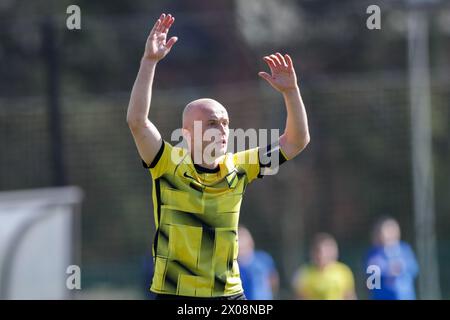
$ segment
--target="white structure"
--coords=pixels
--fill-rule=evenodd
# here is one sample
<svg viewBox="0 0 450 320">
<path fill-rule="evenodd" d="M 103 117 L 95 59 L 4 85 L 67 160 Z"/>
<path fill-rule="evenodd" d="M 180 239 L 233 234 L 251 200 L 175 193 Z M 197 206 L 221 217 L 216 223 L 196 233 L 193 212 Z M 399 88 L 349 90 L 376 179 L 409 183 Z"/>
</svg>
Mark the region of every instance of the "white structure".
<svg viewBox="0 0 450 320">
<path fill-rule="evenodd" d="M 80 239 L 79 231 L 80 221 L 80 212 L 82 197 L 82 191 L 76 187 L 61 187 L 55 188 L 0 192 L 0 299 L 71 299 L 73 292 L 66 287 L 66 280 L 69 276 L 66 272 L 69 265 L 79 265 Z"/>
</svg>

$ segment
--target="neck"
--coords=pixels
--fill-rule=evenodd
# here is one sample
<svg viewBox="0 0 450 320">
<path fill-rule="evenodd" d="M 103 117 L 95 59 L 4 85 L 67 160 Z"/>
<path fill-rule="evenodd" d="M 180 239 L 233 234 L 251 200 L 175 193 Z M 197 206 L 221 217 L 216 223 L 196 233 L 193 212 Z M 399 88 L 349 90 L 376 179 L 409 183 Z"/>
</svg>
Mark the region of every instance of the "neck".
<svg viewBox="0 0 450 320">
<path fill-rule="evenodd" d="M 201 159 L 200 158 L 201 162 L 196 159 L 194 154 L 191 154 L 191 158 L 196 166 L 200 166 L 200 167 L 213 170 L 217 168 L 218 168 L 220 161 L 220 157 L 215 158 L 213 161 L 206 163 L 203 158 L 204 157 L 200 157 Z"/>
<path fill-rule="evenodd" d="M 217 160 L 215 160 L 214 163 L 210 164 L 208 164 L 201 162 L 203 163 L 196 165 L 199 166 L 200 166 L 200 167 L 208 169 L 213 170 L 217 168 L 219 164 L 219 161 Z"/>
<path fill-rule="evenodd" d="M 203 167 L 200 165 L 194 164 L 196 171 L 200 173 L 216 173 L 220 171 L 220 169 L 218 165 L 216 168 L 209 168 Z"/>
</svg>

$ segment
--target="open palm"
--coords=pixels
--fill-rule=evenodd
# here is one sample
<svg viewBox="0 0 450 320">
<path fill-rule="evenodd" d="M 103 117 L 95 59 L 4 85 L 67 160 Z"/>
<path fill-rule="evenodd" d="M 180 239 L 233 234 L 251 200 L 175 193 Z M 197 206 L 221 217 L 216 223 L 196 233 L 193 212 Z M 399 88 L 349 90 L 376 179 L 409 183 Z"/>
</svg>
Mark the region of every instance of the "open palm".
<svg viewBox="0 0 450 320">
<path fill-rule="evenodd" d="M 277 90 L 282 93 L 286 92 L 293 89 L 297 89 L 297 79 L 295 71 L 291 57 L 287 54 L 283 56 L 279 53 L 277 53 L 269 56 L 265 56 L 263 59 L 268 65 L 271 71 L 271 75 L 265 72 L 259 72 L 258 74 Z"/>
<path fill-rule="evenodd" d="M 144 58 L 147 59 L 158 61 L 164 58 L 170 51 L 172 47 L 178 39 L 177 37 L 173 37 L 166 41 L 169 30 L 175 20 L 175 18 L 170 15 L 162 14 L 158 20 L 157 20 L 148 37 L 145 48 Z"/>
</svg>

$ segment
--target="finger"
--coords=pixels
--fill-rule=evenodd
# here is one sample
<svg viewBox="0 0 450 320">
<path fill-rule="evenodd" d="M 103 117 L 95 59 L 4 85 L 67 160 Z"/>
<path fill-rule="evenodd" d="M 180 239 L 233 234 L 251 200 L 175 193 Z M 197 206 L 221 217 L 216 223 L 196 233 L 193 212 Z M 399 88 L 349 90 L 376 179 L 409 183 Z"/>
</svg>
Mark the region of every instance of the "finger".
<svg viewBox="0 0 450 320">
<path fill-rule="evenodd" d="M 273 80 L 271 76 L 265 72 L 259 72 L 258 75 L 269 83 L 272 87 L 276 89 L 275 84 L 274 86 Z"/>
<path fill-rule="evenodd" d="M 275 72 L 275 63 L 269 58 L 265 58 L 267 59 L 264 59 L 268 66 L 272 74 L 276 73 Z"/>
<path fill-rule="evenodd" d="M 165 16 L 161 24 L 160 29 L 159 31 L 162 32 L 164 32 L 165 28 L 166 28 L 167 20 L 170 19 L 169 15 L 165 15 Z"/>
<path fill-rule="evenodd" d="M 160 20 L 161 22 L 156 30 L 156 32 L 162 32 L 162 30 L 164 26 L 164 22 L 166 18 L 166 15 L 163 13 L 160 18 Z"/>
<path fill-rule="evenodd" d="M 170 28 L 170 27 L 173 23 L 175 20 L 175 18 L 174 17 L 170 17 L 170 19 L 168 21 L 167 27 Z"/>
<path fill-rule="evenodd" d="M 276 55 L 280 61 L 282 66 L 286 68 L 288 67 L 288 66 L 283 56 L 278 52 L 277 51 Z"/>
<path fill-rule="evenodd" d="M 270 58 L 275 62 L 276 67 L 282 66 L 281 65 L 281 63 L 276 55 L 272 54 L 271 56 L 270 54 Z"/>
<path fill-rule="evenodd" d="M 159 18 L 155 23 L 151 31 L 150 30 L 150 34 L 154 33 L 159 27 L 161 22 L 161 18 Z"/>
<path fill-rule="evenodd" d="M 287 64 L 289 68 L 293 68 L 293 62 L 291 58 L 287 53 L 285 56 L 285 57 Z"/>
<path fill-rule="evenodd" d="M 177 37 L 173 37 L 171 38 L 170 38 L 166 44 L 166 47 L 170 50 L 174 44 L 178 41 L 178 38 Z"/>
<path fill-rule="evenodd" d="M 158 20 L 161 22 L 164 21 L 165 15 L 166 14 L 162 13 Z"/>
<path fill-rule="evenodd" d="M 155 27 L 155 33 L 158 32 L 160 32 L 160 30 L 165 18 L 165 14 L 162 14 L 159 19 L 159 21 L 158 19 L 159 23 L 157 27 L 156 29 Z"/>
<path fill-rule="evenodd" d="M 262 78 L 266 80 L 270 83 L 272 79 L 272 78 L 268 73 L 264 72 L 259 72 L 258 75 Z"/>
<path fill-rule="evenodd" d="M 166 33 L 169 27 L 170 22 L 172 18 L 173 17 L 169 14 L 168 14 L 165 19 L 162 32 L 165 33 Z"/>
<path fill-rule="evenodd" d="M 168 23 L 164 31 L 164 33 L 168 33 L 169 30 L 173 23 L 174 23 L 175 19 L 176 18 L 172 17 L 171 18 Z"/>
<path fill-rule="evenodd" d="M 268 65 L 271 70 L 272 71 L 274 71 L 272 70 L 276 68 L 275 62 L 269 57 L 267 56 L 262 59 L 268 64 Z"/>
</svg>

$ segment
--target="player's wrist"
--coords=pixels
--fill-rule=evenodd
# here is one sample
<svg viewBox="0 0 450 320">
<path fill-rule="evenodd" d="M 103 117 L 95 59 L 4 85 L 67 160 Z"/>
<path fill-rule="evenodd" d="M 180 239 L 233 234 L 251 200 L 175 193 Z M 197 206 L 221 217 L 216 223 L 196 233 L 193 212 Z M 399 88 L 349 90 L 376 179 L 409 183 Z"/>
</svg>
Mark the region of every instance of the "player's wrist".
<svg viewBox="0 0 450 320">
<path fill-rule="evenodd" d="M 154 58 L 143 56 L 141 60 L 141 65 L 145 65 L 154 66 L 159 62 L 159 59 L 155 58 Z"/>
<path fill-rule="evenodd" d="M 299 94 L 299 90 L 300 92 L 298 85 L 295 85 L 295 86 L 287 88 L 282 91 L 282 94 L 288 96 L 292 95 L 296 95 Z"/>
</svg>

